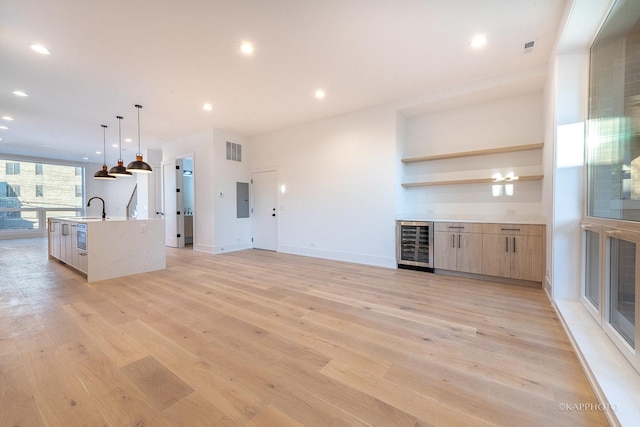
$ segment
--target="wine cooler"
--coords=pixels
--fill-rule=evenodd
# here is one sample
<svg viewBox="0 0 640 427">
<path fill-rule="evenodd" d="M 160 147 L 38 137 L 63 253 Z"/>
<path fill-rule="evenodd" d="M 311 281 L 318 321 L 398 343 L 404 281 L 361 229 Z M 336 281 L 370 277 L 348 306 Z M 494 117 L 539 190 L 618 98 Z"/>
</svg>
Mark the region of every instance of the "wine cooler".
<svg viewBox="0 0 640 427">
<path fill-rule="evenodd" d="M 433 222 L 425 221 L 396 221 L 396 231 L 397 243 L 396 254 L 397 262 L 399 267 L 407 266 L 418 267 L 422 267 L 429 269 L 433 269 Z"/>
</svg>

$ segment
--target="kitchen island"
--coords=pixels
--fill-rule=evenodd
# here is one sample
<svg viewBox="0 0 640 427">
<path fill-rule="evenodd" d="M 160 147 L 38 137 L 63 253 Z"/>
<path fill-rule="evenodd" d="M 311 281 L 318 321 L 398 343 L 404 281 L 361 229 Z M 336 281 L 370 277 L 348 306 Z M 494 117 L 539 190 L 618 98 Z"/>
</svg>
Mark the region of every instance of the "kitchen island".
<svg viewBox="0 0 640 427">
<path fill-rule="evenodd" d="M 55 217 L 48 220 L 49 257 L 64 263 L 86 277 L 88 282 L 117 278 L 166 268 L 165 239 L 165 227 L 163 219 L 102 218 L 88 217 Z"/>
</svg>

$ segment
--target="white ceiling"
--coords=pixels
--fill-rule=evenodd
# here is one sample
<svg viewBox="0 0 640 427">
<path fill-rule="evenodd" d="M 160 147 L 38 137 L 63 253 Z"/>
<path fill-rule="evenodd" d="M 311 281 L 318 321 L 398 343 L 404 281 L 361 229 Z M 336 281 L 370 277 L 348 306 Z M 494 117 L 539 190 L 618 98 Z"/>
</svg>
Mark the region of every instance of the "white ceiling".
<svg viewBox="0 0 640 427">
<path fill-rule="evenodd" d="M 10 129 L 0 131 L 0 153 L 80 161 L 85 157 L 101 164 L 102 124 L 107 124 L 107 164 L 117 161 L 117 115 L 123 115 L 123 136 L 134 140 L 123 144 L 125 163 L 134 157 L 137 148 L 135 104 L 140 104 L 142 148 L 160 148 L 163 142 L 214 127 L 251 136 L 384 103 L 404 100 L 408 113 L 425 111 L 422 105 L 440 101 L 480 82 L 504 81 L 503 76 L 526 75 L 527 90 L 541 89 L 545 69 L 565 4 L 562 0 L 311 0 L 121 0 L 99 1 L 75 0 L 2 0 L 0 7 L 0 116 L 13 116 L 13 122 L 0 121 Z M 473 50 L 468 42 L 475 33 L 486 33 L 489 42 L 483 50 Z M 254 43 L 256 51 L 250 58 L 239 53 L 239 45 L 244 39 Z M 53 55 L 41 56 L 28 48 L 34 41 L 50 47 Z M 524 42 L 536 40 L 534 52 L 522 53 Z M 328 93 L 324 100 L 315 99 L 313 93 L 319 86 Z M 10 92 L 22 89 L 31 96 L 21 99 Z M 203 102 L 213 103 L 213 112 L 202 111 Z"/>
</svg>

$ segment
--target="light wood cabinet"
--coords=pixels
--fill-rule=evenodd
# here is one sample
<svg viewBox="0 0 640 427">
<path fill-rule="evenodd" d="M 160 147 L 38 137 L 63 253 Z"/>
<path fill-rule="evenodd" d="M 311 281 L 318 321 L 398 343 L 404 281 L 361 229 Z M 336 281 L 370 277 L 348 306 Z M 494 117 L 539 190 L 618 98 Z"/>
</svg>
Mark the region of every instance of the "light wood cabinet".
<svg viewBox="0 0 640 427">
<path fill-rule="evenodd" d="M 482 274 L 528 281 L 542 282 L 544 261 L 543 252 L 544 225 L 496 224 L 483 224 L 483 265 Z"/>
<path fill-rule="evenodd" d="M 474 223 L 438 222 L 434 224 L 434 268 L 470 273 L 482 273 L 483 245 L 482 225 Z"/>
</svg>

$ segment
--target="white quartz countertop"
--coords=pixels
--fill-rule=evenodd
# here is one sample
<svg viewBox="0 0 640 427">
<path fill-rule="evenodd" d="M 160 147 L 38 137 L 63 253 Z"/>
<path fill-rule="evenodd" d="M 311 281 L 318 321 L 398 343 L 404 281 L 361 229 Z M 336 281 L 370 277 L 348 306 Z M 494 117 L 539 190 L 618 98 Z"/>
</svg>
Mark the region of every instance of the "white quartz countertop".
<svg viewBox="0 0 640 427">
<path fill-rule="evenodd" d="M 457 218 L 424 218 L 412 217 L 410 218 L 398 218 L 397 221 L 419 221 L 442 222 L 465 223 L 477 223 L 496 224 L 494 223 L 503 224 L 519 224 L 542 225 L 547 224 L 543 218 L 533 218 L 529 217 L 525 218 L 504 217 L 488 218 L 467 218 L 463 219 Z"/>
<path fill-rule="evenodd" d="M 96 222 L 115 222 L 138 221 L 161 221 L 163 220 L 158 218 L 142 219 L 122 217 L 108 217 L 104 219 L 100 217 L 52 217 L 51 219 L 61 220 L 65 221 L 81 223 Z"/>
</svg>

